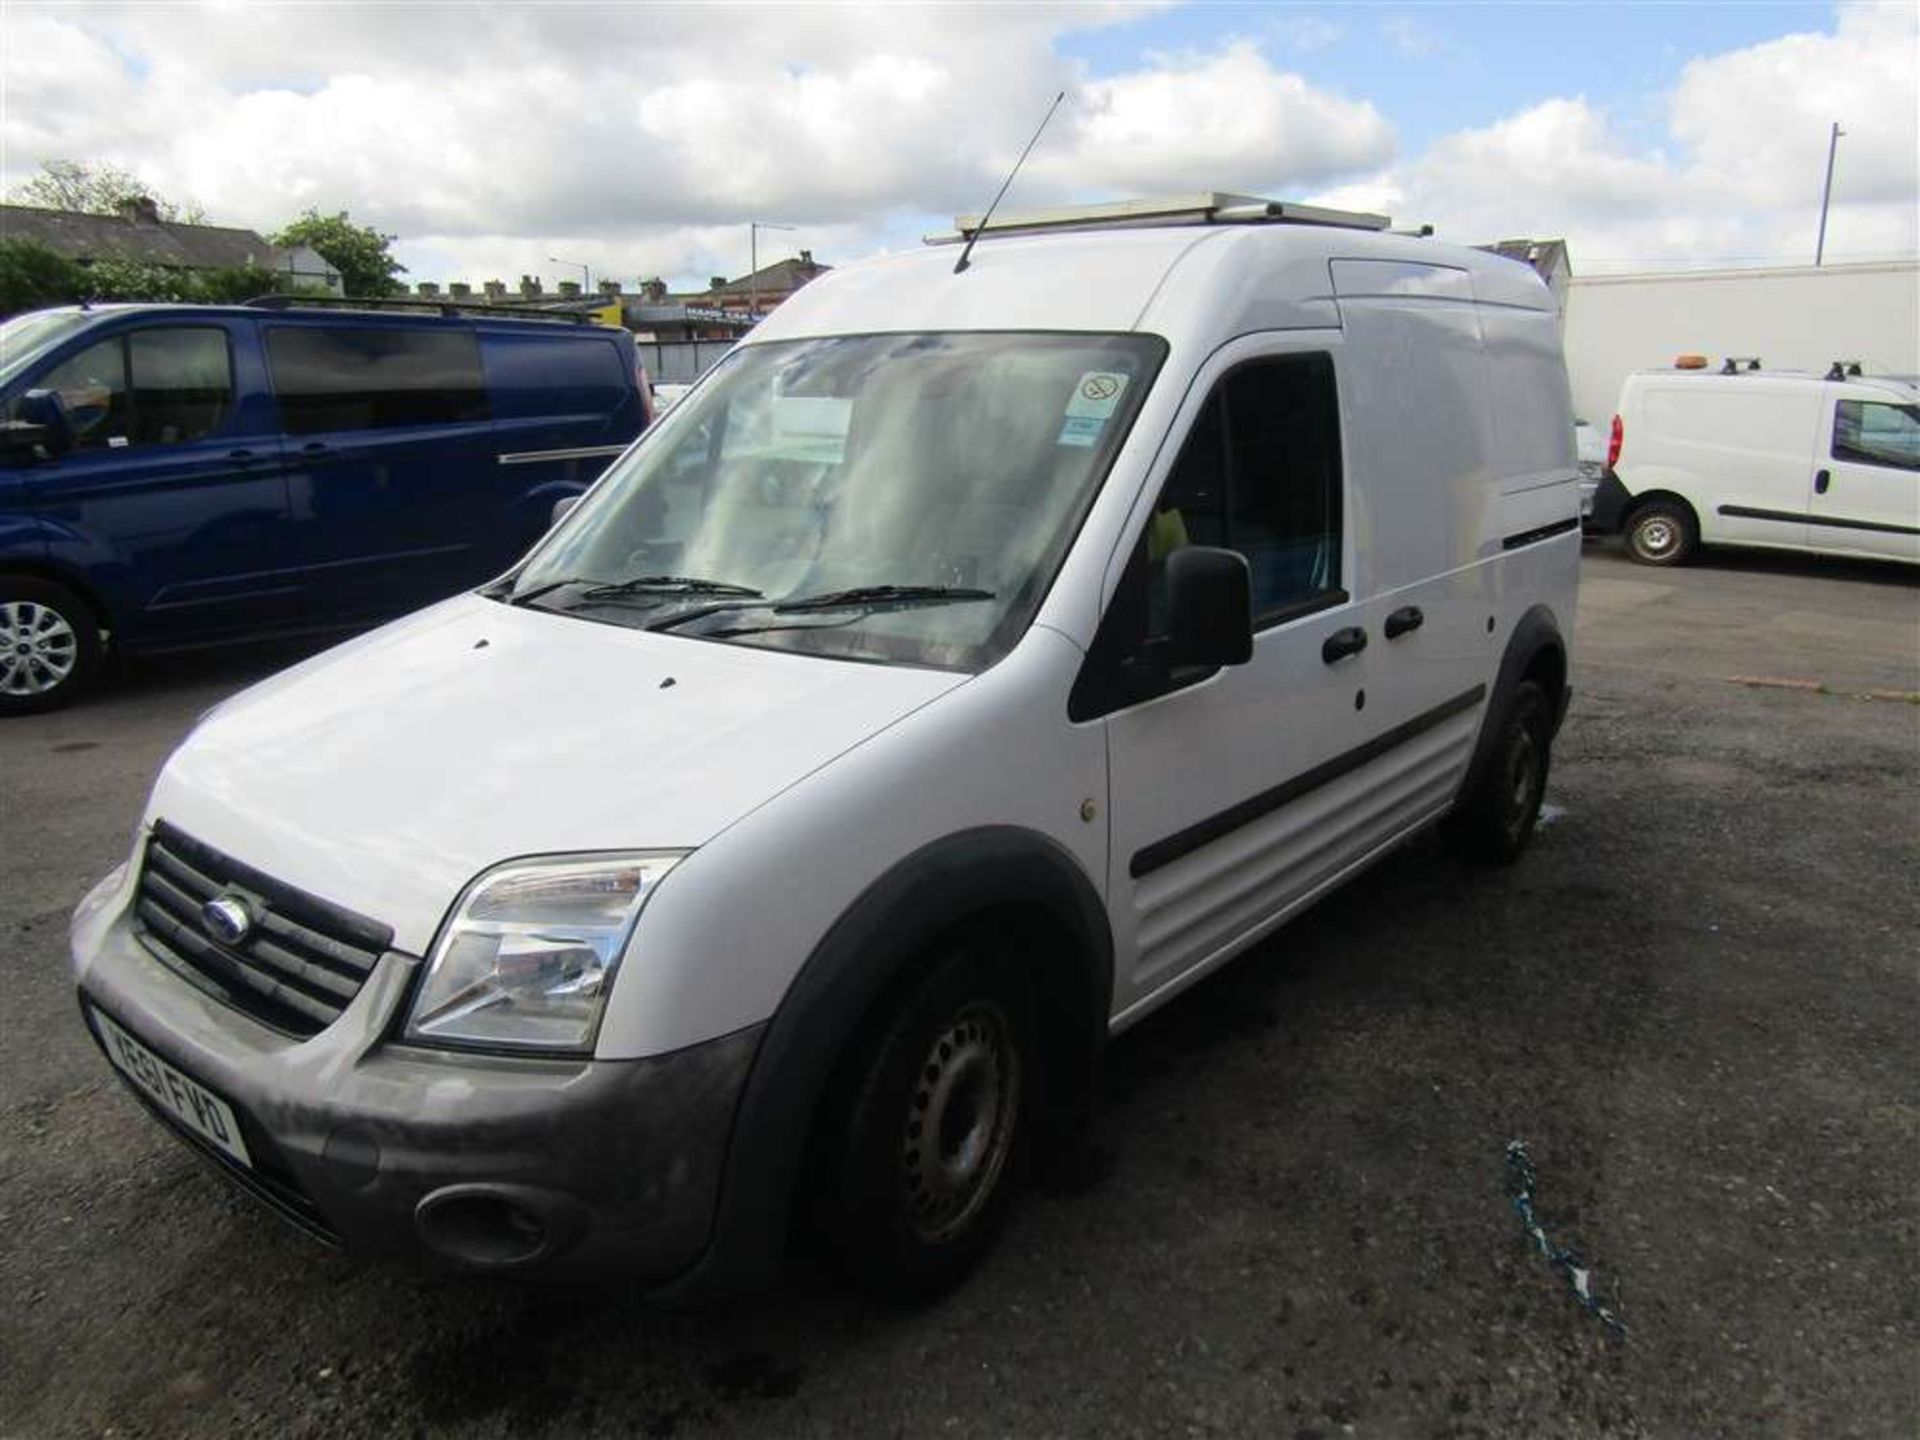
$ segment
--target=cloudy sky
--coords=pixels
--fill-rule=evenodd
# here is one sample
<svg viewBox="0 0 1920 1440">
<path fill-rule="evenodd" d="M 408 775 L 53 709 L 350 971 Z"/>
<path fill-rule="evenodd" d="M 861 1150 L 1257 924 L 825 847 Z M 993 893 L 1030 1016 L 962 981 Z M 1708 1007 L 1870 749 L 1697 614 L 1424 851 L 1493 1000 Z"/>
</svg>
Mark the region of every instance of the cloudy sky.
<svg viewBox="0 0 1920 1440">
<path fill-rule="evenodd" d="M 1920 3 L 1331 4 L 742 6 L 388 3 L 53 5 L 10 0 L 0 8 L 0 185 L 15 186 L 49 157 L 110 162 L 134 171 L 166 198 L 198 201 L 213 221 L 271 230 L 311 205 L 392 232 L 413 279 L 569 278 L 558 256 L 628 283 L 659 273 L 680 287 L 747 270 L 749 220 L 794 226 L 762 236 L 761 262 L 804 245 L 829 263 L 906 245 L 985 203 L 1057 90 L 1068 98 L 1007 201 L 1009 207 L 1213 188 L 1377 209 L 1461 241 L 1566 235 L 1577 272 L 1811 260 L 1830 122 L 1842 122 L 1828 258 L 1910 256 L 1920 245 Z"/>
</svg>

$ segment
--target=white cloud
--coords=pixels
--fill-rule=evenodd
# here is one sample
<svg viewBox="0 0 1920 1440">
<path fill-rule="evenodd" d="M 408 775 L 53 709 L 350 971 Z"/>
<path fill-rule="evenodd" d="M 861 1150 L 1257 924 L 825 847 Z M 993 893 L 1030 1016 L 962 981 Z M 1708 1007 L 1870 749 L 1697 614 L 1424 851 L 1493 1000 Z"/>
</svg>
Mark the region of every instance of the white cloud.
<svg viewBox="0 0 1920 1440">
<path fill-rule="evenodd" d="M 1083 85 L 1078 106 L 1068 119 L 1071 141 L 1035 159 L 1033 175 L 1072 191 L 1187 192 L 1208 189 L 1247 191 L 1293 190 L 1382 164 L 1393 152 L 1392 129 L 1371 103 L 1350 101 L 1314 87 L 1300 77 L 1274 68 L 1251 41 L 1239 41 L 1209 55 L 1153 56 L 1149 67 Z"/>
<path fill-rule="evenodd" d="M 1444 237 L 1473 243 L 1517 236 L 1567 236 L 1576 272 L 1726 261 L 1811 262 L 1830 121 L 1844 123 L 1828 237 L 1829 257 L 1912 254 L 1920 247 L 1920 105 L 1914 60 L 1920 43 L 1920 13 L 1907 5 L 1844 7 L 1831 34 L 1795 34 L 1687 64 L 1664 113 L 1671 143 L 1657 148 L 1634 147 L 1616 133 L 1603 106 L 1584 96 L 1544 101 L 1493 125 L 1449 134 L 1416 158 L 1322 192 L 1322 203 L 1386 210 L 1404 223 L 1432 222 Z"/>
<path fill-rule="evenodd" d="M 779 220 L 801 228 L 764 237 L 762 260 L 804 245 L 829 262 L 900 244 L 986 203 L 1055 91 L 1069 95 L 1008 205 L 1210 188 L 1302 196 L 1436 222 L 1451 239 L 1566 234 L 1583 270 L 1619 257 L 1799 254 L 1811 249 L 1828 122 L 1844 123 L 1829 244 L 1839 254 L 1915 249 L 1919 19 L 1911 4 L 1847 6 L 1830 29 L 1696 59 L 1684 69 L 1646 145 L 1623 138 L 1600 91 L 1546 100 L 1495 124 L 1448 134 L 1415 157 L 1397 156 L 1387 104 L 1317 86 L 1301 57 L 1338 37 L 1338 26 L 1287 12 L 1250 22 L 1253 35 L 1200 51 L 1145 55 L 1122 72 L 1090 75 L 1062 52 L 1067 32 L 1132 22 L 1134 6 L 821 6 L 718 10 L 676 6 L 105 6 L 42 8 L 15 0 L 0 9 L 0 184 L 18 184 L 47 157 L 108 161 L 138 172 L 169 198 L 198 200 L 216 220 L 271 229 L 310 205 L 394 232 L 417 279 L 561 277 L 549 255 L 585 261 L 599 274 L 696 280 L 746 269 L 746 221 Z M 1390 16 L 1379 22 L 1404 46 L 1437 44 L 1430 32 Z"/>
</svg>

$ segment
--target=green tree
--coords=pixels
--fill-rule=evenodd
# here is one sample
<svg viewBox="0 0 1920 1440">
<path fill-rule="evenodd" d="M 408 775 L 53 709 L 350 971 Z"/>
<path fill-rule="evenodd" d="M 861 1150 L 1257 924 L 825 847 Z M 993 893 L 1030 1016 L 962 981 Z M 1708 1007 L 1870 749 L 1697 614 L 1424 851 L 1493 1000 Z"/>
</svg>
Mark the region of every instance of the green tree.
<svg viewBox="0 0 1920 1440">
<path fill-rule="evenodd" d="M 283 248 L 305 245 L 321 255 L 341 277 L 347 296 L 381 297 L 393 294 L 401 288 L 394 278 L 407 268 L 392 258 L 388 248 L 396 236 L 384 235 L 372 228 L 353 225 L 345 211 L 327 217 L 311 209 L 270 239 L 274 245 Z"/>
<path fill-rule="evenodd" d="M 81 283 L 80 268 L 38 241 L 8 237 L 0 239 L 0 315 L 11 315 L 21 311 L 70 302 L 74 299 Z"/>
<path fill-rule="evenodd" d="M 232 304 L 284 290 L 286 277 L 257 266 L 191 270 L 122 258 L 109 258 L 86 264 L 70 261 L 39 242 L 20 238 L 0 238 L 0 319 L 26 310 L 85 301 L 119 301 Z"/>
<path fill-rule="evenodd" d="M 12 197 L 20 203 L 51 209 L 106 215 L 116 214 L 122 202 L 136 198 L 151 198 L 161 219 L 172 223 L 203 224 L 206 212 L 196 203 L 181 205 L 161 197 L 135 174 L 113 165 L 55 159 L 42 162 L 41 173 L 15 187 Z"/>
</svg>

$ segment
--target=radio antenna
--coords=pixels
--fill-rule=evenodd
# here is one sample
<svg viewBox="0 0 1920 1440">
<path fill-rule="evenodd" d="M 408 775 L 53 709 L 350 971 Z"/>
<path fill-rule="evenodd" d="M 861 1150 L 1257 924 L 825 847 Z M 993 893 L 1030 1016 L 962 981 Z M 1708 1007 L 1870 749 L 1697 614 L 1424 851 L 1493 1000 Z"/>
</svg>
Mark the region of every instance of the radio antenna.
<svg viewBox="0 0 1920 1440">
<path fill-rule="evenodd" d="M 1036 130 L 979 222 L 969 235 L 953 271 L 956 275 L 968 268 L 971 249 L 989 222 L 996 208 L 1064 98 L 1063 91 L 1058 93 Z"/>
</svg>

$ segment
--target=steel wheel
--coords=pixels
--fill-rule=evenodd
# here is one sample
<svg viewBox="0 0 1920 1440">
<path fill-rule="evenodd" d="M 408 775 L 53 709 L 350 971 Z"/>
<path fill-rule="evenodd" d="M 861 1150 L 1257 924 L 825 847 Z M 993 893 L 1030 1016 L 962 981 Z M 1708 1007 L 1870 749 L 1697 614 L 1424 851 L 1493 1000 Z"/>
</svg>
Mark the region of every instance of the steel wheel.
<svg viewBox="0 0 1920 1440">
<path fill-rule="evenodd" d="M 1036 1100 L 1043 1086 L 1032 995 L 1022 967 L 1003 954 L 998 936 L 961 940 L 908 973 L 874 1017 L 868 1036 L 847 1054 L 819 1139 L 815 1219 L 850 1279 L 897 1300 L 924 1301 L 956 1285 L 985 1254 L 1003 1222 L 1021 1177 Z"/>
<path fill-rule="evenodd" d="M 1535 829 L 1548 778 L 1553 734 L 1551 706 L 1539 684 L 1529 679 L 1518 684 L 1493 723 L 1498 726 L 1484 769 L 1469 779 L 1471 787 L 1463 792 L 1446 824 L 1456 845 L 1467 857 L 1499 864 L 1510 863 L 1524 851 Z"/>
<path fill-rule="evenodd" d="M 80 641 L 73 625 L 61 612 L 37 601 L 24 599 L 0 603 L 0 694 L 24 700 L 46 697 L 71 679 L 80 661 Z"/>
<path fill-rule="evenodd" d="M 1531 725 L 1522 724 L 1512 738 L 1502 757 L 1505 803 L 1502 816 L 1502 830 L 1507 846 L 1516 850 L 1523 844 L 1539 810 L 1544 782 L 1538 744 Z"/>
<path fill-rule="evenodd" d="M 1011 1153 L 1015 1120 L 1020 1107 L 1021 1066 L 1008 1015 L 996 1004 L 977 1002 L 965 1006 L 928 1050 L 908 1112 L 903 1148 L 908 1194 L 907 1224 L 920 1240 L 937 1244 L 967 1227 L 994 1189 Z"/>
<path fill-rule="evenodd" d="M 1682 508 L 1669 502 L 1654 502 L 1639 510 L 1629 521 L 1626 538 L 1630 557 L 1641 563 L 1658 566 L 1679 564 L 1690 556 L 1697 544 L 1697 533 L 1691 516 Z"/>
</svg>

